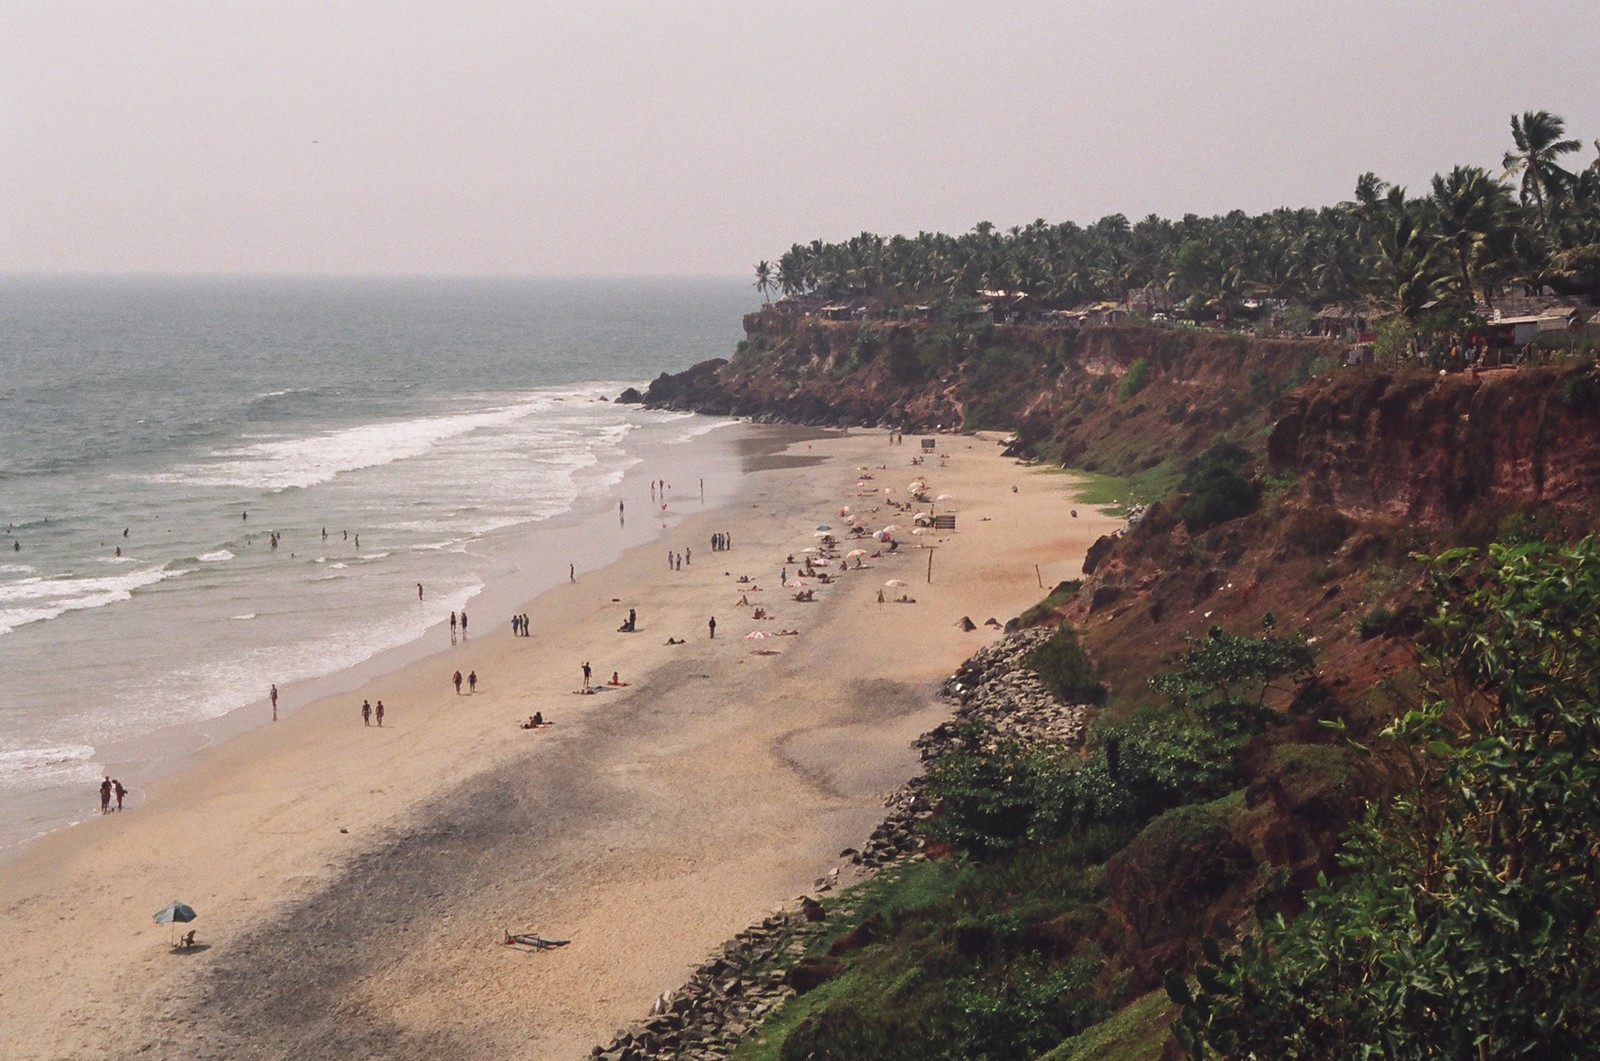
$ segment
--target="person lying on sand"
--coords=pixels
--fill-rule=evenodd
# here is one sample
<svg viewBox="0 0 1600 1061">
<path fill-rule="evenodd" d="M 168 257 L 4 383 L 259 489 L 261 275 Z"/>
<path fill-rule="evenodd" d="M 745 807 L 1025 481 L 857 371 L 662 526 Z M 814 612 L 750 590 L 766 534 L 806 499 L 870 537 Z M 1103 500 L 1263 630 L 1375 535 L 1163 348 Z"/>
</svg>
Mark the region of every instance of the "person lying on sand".
<svg viewBox="0 0 1600 1061">
<path fill-rule="evenodd" d="M 520 728 L 527 729 L 537 729 L 549 724 L 545 722 L 541 712 L 536 712 L 534 715 L 530 716 L 527 722 L 520 724 Z"/>
<path fill-rule="evenodd" d="M 794 629 L 781 629 L 777 631 L 777 636 L 799 636 L 799 631 Z"/>
<path fill-rule="evenodd" d="M 630 683 L 620 681 L 618 672 L 614 671 L 610 679 L 607 684 L 614 687 L 623 687 L 629 685 Z"/>
<path fill-rule="evenodd" d="M 900 603 L 914 604 L 918 602 L 913 598 L 907 595 L 902 595 L 901 597 L 895 598 L 895 602 Z"/>
<path fill-rule="evenodd" d="M 685 643 L 684 639 L 678 639 L 670 636 L 665 643 L 667 645 L 680 645 Z"/>
</svg>

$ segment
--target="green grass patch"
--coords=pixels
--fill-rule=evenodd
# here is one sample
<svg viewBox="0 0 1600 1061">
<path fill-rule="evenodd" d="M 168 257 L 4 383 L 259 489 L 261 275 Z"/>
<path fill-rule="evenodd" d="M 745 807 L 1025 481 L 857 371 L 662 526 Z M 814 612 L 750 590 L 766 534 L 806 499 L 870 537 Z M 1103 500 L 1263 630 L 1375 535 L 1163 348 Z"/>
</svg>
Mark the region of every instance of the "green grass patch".
<svg viewBox="0 0 1600 1061">
<path fill-rule="evenodd" d="M 1098 508 L 1110 515 L 1118 511 L 1128 502 L 1130 481 L 1126 478 L 1073 469 L 1059 469 L 1062 473 L 1070 475 L 1079 481 L 1070 490 L 1071 500 L 1086 507 Z"/>
<path fill-rule="evenodd" d="M 1040 1057 L 1040 1061 L 1144 1061 L 1160 1057 L 1169 1036 L 1169 1027 L 1179 1008 L 1169 1000 L 1165 989 L 1157 989 L 1125 1006 L 1108 1019 L 1085 1030 Z"/>
</svg>

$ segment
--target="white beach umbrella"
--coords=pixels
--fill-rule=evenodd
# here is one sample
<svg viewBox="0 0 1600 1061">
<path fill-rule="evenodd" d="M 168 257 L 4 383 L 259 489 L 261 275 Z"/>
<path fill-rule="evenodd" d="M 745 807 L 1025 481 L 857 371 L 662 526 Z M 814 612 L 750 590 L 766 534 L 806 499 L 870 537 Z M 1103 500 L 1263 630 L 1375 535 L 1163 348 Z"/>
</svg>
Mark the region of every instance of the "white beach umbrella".
<svg viewBox="0 0 1600 1061">
<path fill-rule="evenodd" d="M 908 583 L 904 580 L 896 578 L 887 580 L 884 584 L 887 588 L 902 588 L 908 586 Z"/>
<path fill-rule="evenodd" d="M 881 533 L 887 534 L 891 535 L 900 531 L 901 528 L 897 525 L 889 525 L 882 528 Z"/>
<path fill-rule="evenodd" d="M 846 559 L 853 559 L 868 555 L 866 550 L 857 548 L 849 551 L 846 555 Z"/>
<path fill-rule="evenodd" d="M 757 630 L 746 634 L 744 639 L 759 640 L 770 638 L 774 635 L 766 630 Z"/>
<path fill-rule="evenodd" d="M 937 501 L 953 500 L 953 495 L 946 493 L 941 493 L 934 499 Z"/>
</svg>

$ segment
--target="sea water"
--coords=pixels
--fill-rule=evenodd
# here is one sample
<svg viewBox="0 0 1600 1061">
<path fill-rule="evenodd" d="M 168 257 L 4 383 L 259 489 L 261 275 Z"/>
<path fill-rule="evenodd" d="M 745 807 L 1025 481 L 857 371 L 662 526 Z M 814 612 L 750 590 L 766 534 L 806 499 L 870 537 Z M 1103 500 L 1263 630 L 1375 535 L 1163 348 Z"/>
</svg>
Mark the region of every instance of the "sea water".
<svg viewBox="0 0 1600 1061">
<path fill-rule="evenodd" d="M 732 350 L 753 296 L 740 280 L 74 278 L 0 278 L 0 754 L 0 856 L 29 838 L 92 814 L 108 748 L 135 746 L 139 738 L 225 715 L 262 700 L 269 686 L 324 677 L 410 641 L 478 596 L 494 560 L 485 540 L 617 503 L 608 491 L 643 457 L 716 428 L 718 422 L 614 403 L 622 388 Z"/>
</svg>

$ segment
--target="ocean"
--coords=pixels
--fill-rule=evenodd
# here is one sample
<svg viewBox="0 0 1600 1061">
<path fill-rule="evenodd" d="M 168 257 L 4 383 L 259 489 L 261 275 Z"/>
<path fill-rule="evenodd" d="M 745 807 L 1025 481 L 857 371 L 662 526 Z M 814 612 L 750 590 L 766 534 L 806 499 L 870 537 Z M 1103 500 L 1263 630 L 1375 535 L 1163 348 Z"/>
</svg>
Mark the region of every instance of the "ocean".
<svg viewBox="0 0 1600 1061">
<path fill-rule="evenodd" d="M 112 771 L 133 790 L 215 735 L 205 724 L 261 714 L 270 684 L 312 683 L 417 640 L 507 572 L 507 542 L 527 556 L 530 536 L 615 513 L 626 473 L 717 432 L 722 421 L 613 403 L 620 390 L 713 356 L 730 356 L 755 296 L 739 279 L 437 279 L 0 277 L 0 762 L 0 858 L 31 838 L 97 813 L 99 778 Z M 512 588 L 528 595 L 601 558 L 568 545 Z M 660 528 L 643 513 L 608 546 L 617 551 Z M 483 614 L 474 630 L 500 620 Z"/>
</svg>

